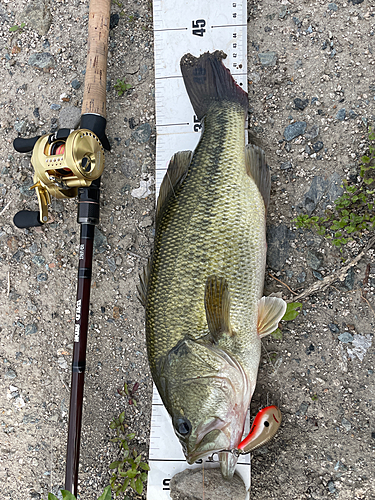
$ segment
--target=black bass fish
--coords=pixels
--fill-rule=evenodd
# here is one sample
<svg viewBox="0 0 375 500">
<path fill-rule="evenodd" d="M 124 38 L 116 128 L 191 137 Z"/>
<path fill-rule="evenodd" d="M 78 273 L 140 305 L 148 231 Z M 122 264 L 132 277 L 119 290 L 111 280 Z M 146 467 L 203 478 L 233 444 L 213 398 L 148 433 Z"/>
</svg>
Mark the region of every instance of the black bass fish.
<svg viewBox="0 0 375 500">
<path fill-rule="evenodd" d="M 237 448 L 242 438 L 246 414 L 255 388 L 261 349 L 261 338 L 275 330 L 286 309 L 283 299 L 262 297 L 266 258 L 266 212 L 270 191 L 270 175 L 263 150 L 253 145 L 245 146 L 245 122 L 248 106 L 248 95 L 235 82 L 223 64 L 224 52 L 215 51 L 196 58 L 188 54 L 181 59 L 181 69 L 186 89 L 197 116 L 205 127 L 195 152 L 185 151 L 173 155 L 160 189 L 156 213 L 156 232 L 152 259 L 141 281 L 140 296 L 146 310 L 146 331 L 148 355 L 152 375 L 189 463 L 214 453 Z M 235 455 L 226 451 L 219 454 L 223 476 L 229 478 L 233 475 L 237 459 Z"/>
</svg>

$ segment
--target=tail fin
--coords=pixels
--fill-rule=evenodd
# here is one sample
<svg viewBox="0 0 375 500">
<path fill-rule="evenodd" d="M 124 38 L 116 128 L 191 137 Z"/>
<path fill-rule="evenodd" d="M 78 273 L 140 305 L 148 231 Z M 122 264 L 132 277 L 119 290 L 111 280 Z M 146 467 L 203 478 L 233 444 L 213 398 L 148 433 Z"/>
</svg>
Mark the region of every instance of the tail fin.
<svg viewBox="0 0 375 500">
<path fill-rule="evenodd" d="M 221 61 L 227 57 L 222 51 L 216 51 L 213 53 L 206 52 L 198 58 L 186 53 L 180 61 L 181 70 L 187 92 L 195 112 L 199 120 L 204 117 L 213 101 L 220 101 L 224 100 L 239 103 L 247 112 L 248 104 L 248 98 L 247 93 L 236 84 L 230 72 Z"/>
</svg>

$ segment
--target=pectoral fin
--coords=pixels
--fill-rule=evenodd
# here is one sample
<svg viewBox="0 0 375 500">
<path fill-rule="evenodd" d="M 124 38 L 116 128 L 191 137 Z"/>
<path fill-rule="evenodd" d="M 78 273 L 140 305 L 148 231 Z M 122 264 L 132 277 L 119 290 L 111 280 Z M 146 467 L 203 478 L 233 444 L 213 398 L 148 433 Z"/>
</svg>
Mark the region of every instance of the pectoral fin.
<svg viewBox="0 0 375 500">
<path fill-rule="evenodd" d="M 261 338 L 273 332 L 277 329 L 279 321 L 282 319 L 285 314 L 287 306 L 286 302 L 283 299 L 275 297 L 262 297 L 258 303 L 258 333 Z"/>
<path fill-rule="evenodd" d="M 259 147 L 252 144 L 248 144 L 245 149 L 245 162 L 248 175 L 254 180 L 263 198 L 266 210 L 269 204 L 271 180 L 269 168 L 267 164 L 264 151 Z"/>
<path fill-rule="evenodd" d="M 231 334 L 230 317 L 230 293 L 228 287 L 227 279 L 214 276 L 210 276 L 207 280 L 205 290 L 205 303 L 206 317 L 209 330 L 216 343 L 224 332 Z"/>
</svg>

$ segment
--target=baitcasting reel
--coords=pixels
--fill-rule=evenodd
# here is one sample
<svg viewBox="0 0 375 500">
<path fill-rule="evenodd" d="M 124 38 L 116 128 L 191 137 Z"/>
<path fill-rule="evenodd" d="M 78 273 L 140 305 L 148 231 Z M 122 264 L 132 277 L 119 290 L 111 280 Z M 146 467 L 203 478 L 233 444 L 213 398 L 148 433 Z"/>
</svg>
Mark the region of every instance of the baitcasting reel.
<svg viewBox="0 0 375 500">
<path fill-rule="evenodd" d="M 79 129 L 71 132 L 67 129 L 60 129 L 58 132 L 31 139 L 16 138 L 13 145 L 17 151 L 22 152 L 33 151 L 31 162 L 34 168 L 34 184 L 30 188 L 36 190 L 39 206 L 39 212 L 22 211 L 17 213 L 13 222 L 19 227 L 29 227 L 33 225 L 40 225 L 48 221 L 48 206 L 51 202 L 51 196 L 61 199 L 75 197 L 78 193 L 78 188 L 89 187 L 93 181 L 99 178 L 103 172 L 105 163 L 103 147 L 97 135 L 87 129 Z M 37 220 L 30 220 L 36 217 L 37 215 Z"/>
</svg>

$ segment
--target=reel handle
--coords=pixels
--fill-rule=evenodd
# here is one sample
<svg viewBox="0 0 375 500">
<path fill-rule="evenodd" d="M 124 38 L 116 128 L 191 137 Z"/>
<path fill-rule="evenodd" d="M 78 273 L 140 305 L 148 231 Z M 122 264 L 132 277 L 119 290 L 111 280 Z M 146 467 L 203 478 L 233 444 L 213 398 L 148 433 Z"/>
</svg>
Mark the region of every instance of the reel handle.
<svg viewBox="0 0 375 500">
<path fill-rule="evenodd" d="M 32 211 L 22 210 L 15 214 L 14 219 L 13 217 L 13 222 L 15 226 L 21 229 L 25 228 L 41 226 L 43 225 L 39 219 L 40 215 L 39 211 Z"/>
<path fill-rule="evenodd" d="M 37 137 L 24 139 L 25 138 L 19 138 L 14 139 L 13 144 L 14 149 L 18 152 L 20 153 L 24 153 L 31 152 L 33 149 L 36 143 L 41 136 L 35 136 Z"/>
</svg>

